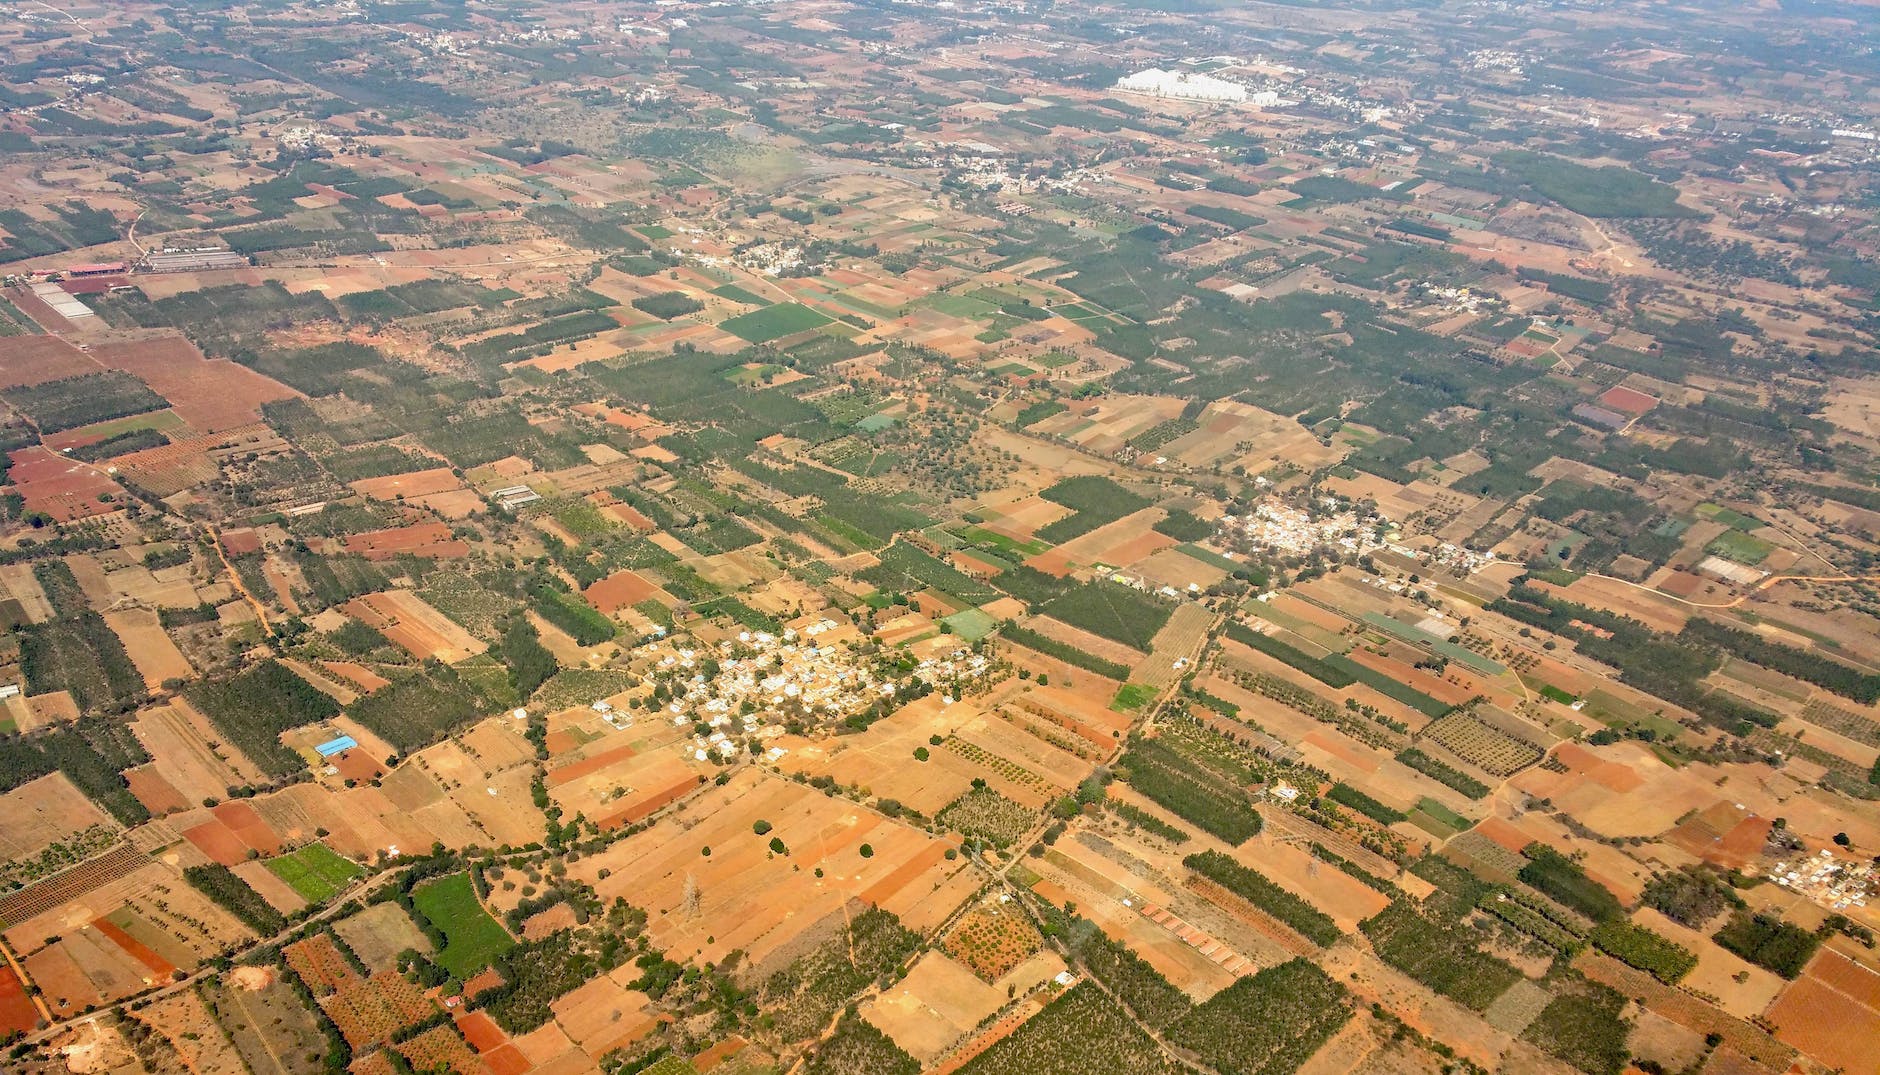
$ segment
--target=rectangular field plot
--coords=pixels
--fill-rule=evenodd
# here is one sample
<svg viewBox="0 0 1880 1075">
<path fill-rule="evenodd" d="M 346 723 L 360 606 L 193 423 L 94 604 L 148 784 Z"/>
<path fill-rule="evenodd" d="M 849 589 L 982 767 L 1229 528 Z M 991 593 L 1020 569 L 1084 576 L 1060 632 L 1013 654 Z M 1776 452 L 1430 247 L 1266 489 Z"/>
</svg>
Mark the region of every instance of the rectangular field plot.
<svg viewBox="0 0 1880 1075">
<path fill-rule="evenodd" d="M 361 872 L 355 864 L 334 852 L 324 844 L 316 842 L 268 861 L 266 865 L 269 871 L 279 877 L 310 903 L 321 904 L 347 886 Z"/>
<path fill-rule="evenodd" d="M 468 873 L 460 873 L 423 885 L 413 892 L 416 909 L 445 934 L 446 944 L 436 957 L 438 964 L 460 979 L 468 978 L 513 946 L 515 942 L 482 907 L 477 899 Z"/>
<path fill-rule="evenodd" d="M 321 1070 L 326 1043 L 311 1012 L 302 1003 L 293 988 L 265 973 L 242 974 L 238 972 L 227 982 L 212 980 L 204 992 L 213 1014 L 218 1018 L 237 1052 L 256 1075 L 311 1075 Z"/>
<path fill-rule="evenodd" d="M 818 327 L 829 322 L 829 318 L 810 308 L 797 303 L 781 303 L 725 320 L 718 326 L 724 331 L 754 343 L 762 343 Z"/>
</svg>

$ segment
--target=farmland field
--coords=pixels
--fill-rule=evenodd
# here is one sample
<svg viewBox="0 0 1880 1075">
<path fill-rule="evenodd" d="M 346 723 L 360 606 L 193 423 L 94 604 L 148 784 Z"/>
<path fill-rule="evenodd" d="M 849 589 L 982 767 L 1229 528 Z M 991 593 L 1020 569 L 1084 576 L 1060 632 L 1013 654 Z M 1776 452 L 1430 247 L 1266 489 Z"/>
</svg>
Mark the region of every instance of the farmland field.
<svg viewBox="0 0 1880 1075">
<path fill-rule="evenodd" d="M 987 788 L 976 788 L 963 795 L 936 815 L 936 821 L 965 835 L 985 839 L 997 847 L 1006 847 L 1037 824 L 1038 815 Z"/>
<path fill-rule="evenodd" d="M 336 854 L 323 843 L 314 842 L 288 854 L 268 860 L 266 864 L 269 871 L 279 877 L 310 903 L 321 905 L 346 886 L 360 871 L 356 865 Z"/>
<path fill-rule="evenodd" d="M 1216 1069 L 1271 1075 L 1285 1075 L 1296 1070 L 1351 1017 L 1344 987 L 1327 977 L 1317 966 L 1300 958 L 1237 980 L 1168 1029 L 1170 1038 L 1204 1056 Z"/>
<path fill-rule="evenodd" d="M 1497 776 L 1508 776 L 1540 759 L 1541 750 L 1532 744 L 1515 738 L 1488 725 L 1468 713 L 1457 713 L 1432 723 L 1424 732 L 1429 738 L 1487 772 Z"/>
<path fill-rule="evenodd" d="M 829 323 L 829 318 L 810 308 L 797 303 L 779 303 L 727 319 L 718 325 L 722 330 L 754 343 L 763 343 L 817 327 Z"/>
<path fill-rule="evenodd" d="M 1046 603 L 1043 608 L 1045 614 L 1070 625 L 1144 652 L 1148 651 L 1156 635 L 1175 611 L 1172 603 L 1107 580 L 1095 580 Z"/>
<path fill-rule="evenodd" d="M 488 965 L 514 945 L 514 941 L 482 907 L 473 890 L 470 875 L 459 873 L 421 886 L 412 893 L 416 910 L 445 936 L 446 944 L 436 957 L 437 962 L 459 978 L 466 978 Z"/>
<path fill-rule="evenodd" d="M 1178 1069 L 1164 1058 L 1144 1032 L 1130 1022 L 1107 996 L 1089 983 L 1078 983 L 1009 1035 L 959 1069 L 963 1075 L 1082 1075 L 1095 1070 L 1113 1075 L 1169 1075 Z"/>
<path fill-rule="evenodd" d="M 1043 942 L 1029 918 L 1017 908 L 989 902 L 973 908 L 943 941 L 942 949 L 987 982 L 996 982 L 1038 950 Z"/>
<path fill-rule="evenodd" d="M 0 99 L 0 923 L 0 1069 L 165 1075 L 1665 1075 L 1876 1074 L 1880 823 L 1880 350 L 1879 0 L 1690 5 L 1131 2 L 1030 5 L 375 3 L 53 4 L 7 4 Z"/>
<path fill-rule="evenodd" d="M 4 394 L 8 403 L 22 411 L 44 433 L 52 433 L 163 408 L 168 402 L 136 378 L 125 373 L 114 371 L 40 383 L 32 386 L 8 389 Z"/>
</svg>

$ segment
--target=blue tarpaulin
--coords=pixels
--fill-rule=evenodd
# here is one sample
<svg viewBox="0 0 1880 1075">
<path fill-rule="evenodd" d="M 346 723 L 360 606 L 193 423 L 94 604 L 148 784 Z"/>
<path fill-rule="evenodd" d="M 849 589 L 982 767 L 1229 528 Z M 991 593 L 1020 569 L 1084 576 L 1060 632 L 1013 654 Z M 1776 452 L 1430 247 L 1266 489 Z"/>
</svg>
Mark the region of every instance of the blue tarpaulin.
<svg viewBox="0 0 1880 1075">
<path fill-rule="evenodd" d="M 316 751 L 323 757 L 331 756 L 357 747 L 358 745 L 355 739 L 350 736 L 341 736 L 332 740 L 317 746 Z"/>
</svg>

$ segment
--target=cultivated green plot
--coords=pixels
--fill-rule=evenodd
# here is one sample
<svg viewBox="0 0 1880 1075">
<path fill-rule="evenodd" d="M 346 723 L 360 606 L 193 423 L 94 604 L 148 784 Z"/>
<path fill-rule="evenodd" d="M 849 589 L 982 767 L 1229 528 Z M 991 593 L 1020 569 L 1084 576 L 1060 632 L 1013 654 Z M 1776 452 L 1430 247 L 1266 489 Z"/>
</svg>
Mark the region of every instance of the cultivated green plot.
<svg viewBox="0 0 1880 1075">
<path fill-rule="evenodd" d="M 828 324 L 832 319 L 800 303 L 780 303 L 725 320 L 718 327 L 727 332 L 753 343 L 762 343 Z"/>
<path fill-rule="evenodd" d="M 1119 688 L 1111 703 L 1111 709 L 1121 712 L 1128 712 L 1138 710 L 1155 698 L 1156 688 L 1145 684 L 1129 683 Z"/>
<path fill-rule="evenodd" d="M 466 979 L 490 964 L 515 944 L 514 939 L 479 905 L 468 873 L 458 873 L 424 885 L 413 891 L 413 902 L 419 913 L 445 935 L 446 943 L 435 959 L 437 963 L 459 979 Z"/>
<path fill-rule="evenodd" d="M 944 618 L 942 622 L 950 628 L 952 634 L 969 641 L 976 642 L 990 635 L 997 628 L 997 622 L 988 614 L 978 609 L 967 609 Z"/>
<path fill-rule="evenodd" d="M 1740 563 L 1751 565 L 1760 564 L 1774 549 L 1774 545 L 1737 530 L 1731 530 L 1725 532 L 1709 544 L 1706 551 Z"/>
<path fill-rule="evenodd" d="M 310 903 L 324 903 L 362 873 L 357 865 L 339 855 L 324 844 L 316 842 L 265 862 L 267 869 L 285 882 Z"/>
<path fill-rule="evenodd" d="M 772 305 L 772 301 L 734 284 L 727 284 L 712 290 L 711 294 L 743 304 L 761 307 L 766 307 Z"/>
</svg>

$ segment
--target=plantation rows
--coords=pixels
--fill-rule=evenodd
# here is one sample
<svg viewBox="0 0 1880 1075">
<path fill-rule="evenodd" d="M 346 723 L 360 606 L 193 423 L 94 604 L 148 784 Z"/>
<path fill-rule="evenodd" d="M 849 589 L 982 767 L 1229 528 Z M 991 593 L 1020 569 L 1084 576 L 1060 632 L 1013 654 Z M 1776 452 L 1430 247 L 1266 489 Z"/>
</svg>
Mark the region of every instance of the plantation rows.
<svg viewBox="0 0 1880 1075">
<path fill-rule="evenodd" d="M 1277 676 L 1266 673 L 1229 669 L 1226 675 L 1242 688 L 1279 702 L 1314 719 L 1332 726 L 1355 739 L 1368 745 L 1383 748 L 1392 745 L 1392 740 L 1374 724 L 1349 710 L 1341 709 L 1305 688 Z"/>
<path fill-rule="evenodd" d="M 1429 756 L 1420 750 L 1413 747 L 1401 751 L 1395 759 L 1410 768 L 1426 775 L 1470 798 L 1479 800 L 1487 796 L 1491 789 L 1485 784 L 1464 772 Z"/>
<path fill-rule="evenodd" d="M 1214 1070 L 1252 1075 L 1289 1075 L 1300 1068 L 1352 1016 L 1347 990 L 1313 963 L 1297 958 L 1233 982 L 1168 1030 L 1169 1041 L 1198 1053 Z"/>
<path fill-rule="evenodd" d="M 1039 494 L 1045 499 L 1072 509 L 1075 513 L 1037 530 L 1037 538 L 1057 545 L 1089 532 L 1150 506 L 1151 501 L 1127 490 L 1109 479 L 1098 476 L 1078 476 L 1063 479 Z"/>
<path fill-rule="evenodd" d="M 1590 939 L 1595 947 L 1634 968 L 1645 971 L 1666 984 L 1674 984 L 1696 965 L 1697 957 L 1690 950 L 1651 931 L 1622 920 L 1604 922 L 1591 933 Z"/>
<path fill-rule="evenodd" d="M 1257 632 L 1237 621 L 1229 621 L 1224 632 L 1231 639 L 1274 658 L 1336 689 L 1343 689 L 1352 685 L 1356 679 L 1344 670 L 1312 656 L 1274 637 Z"/>
<path fill-rule="evenodd" d="M 1087 982 L 1075 985 L 1012 1033 L 960 1068 L 958 1075 L 1089 1075 L 1092 1071 L 1111 1075 L 1173 1075 L 1178 1069 L 1165 1058 L 1145 1032 L 1095 986 Z"/>
<path fill-rule="evenodd" d="M 775 1030 L 786 1041 L 799 1041 L 820 1032 L 851 997 L 880 976 L 902 965 L 916 951 L 921 938 L 903 928 L 893 914 L 872 908 L 856 915 L 846 926 L 844 935 L 835 936 L 786 968 L 767 978 L 758 991 L 764 1005 L 774 1010 Z"/>
<path fill-rule="evenodd" d="M 1260 815 L 1249 805 L 1248 797 L 1242 786 L 1167 745 L 1162 739 L 1135 738 L 1122 762 L 1126 781 L 1139 792 L 1185 820 L 1231 844 L 1239 844 L 1259 833 L 1262 823 Z"/>
<path fill-rule="evenodd" d="M 1173 603 L 1111 581 L 1097 579 L 1046 602 L 1042 611 L 1047 615 L 1062 622 L 1144 652 L 1150 649 L 1152 641 L 1174 612 Z"/>
<path fill-rule="evenodd" d="M 304 770 L 306 762 L 295 752 L 280 744 L 281 732 L 332 717 L 340 711 L 337 703 L 276 660 L 270 659 L 253 666 L 230 679 L 201 681 L 188 688 L 186 696 L 234 746 L 272 776 L 285 776 Z"/>
<path fill-rule="evenodd" d="M 1131 672 L 1128 666 L 1096 656 L 1083 649 L 1061 642 L 1015 623 L 1008 623 L 1000 630 L 1000 637 L 1013 644 L 1024 647 L 1071 665 L 1120 682 L 1126 680 Z"/>
<path fill-rule="evenodd" d="M 1209 851 L 1191 855 L 1184 859 L 1184 865 L 1198 874 L 1220 885 L 1294 930 L 1315 944 L 1325 947 L 1335 943 L 1342 935 L 1334 921 L 1301 898 L 1252 869 L 1219 852 Z"/>
<path fill-rule="evenodd" d="M 1543 752 L 1533 744 L 1510 735 L 1486 724 L 1468 712 L 1456 712 L 1433 722 L 1423 730 L 1422 734 L 1468 762 L 1495 776 L 1508 776 L 1539 761 Z"/>
</svg>

